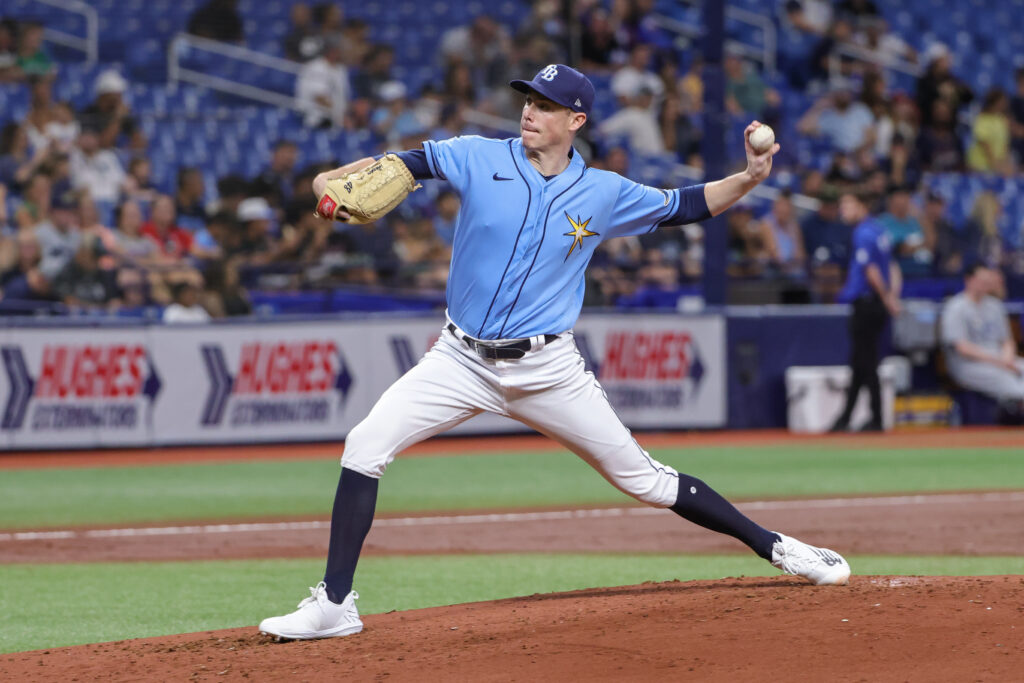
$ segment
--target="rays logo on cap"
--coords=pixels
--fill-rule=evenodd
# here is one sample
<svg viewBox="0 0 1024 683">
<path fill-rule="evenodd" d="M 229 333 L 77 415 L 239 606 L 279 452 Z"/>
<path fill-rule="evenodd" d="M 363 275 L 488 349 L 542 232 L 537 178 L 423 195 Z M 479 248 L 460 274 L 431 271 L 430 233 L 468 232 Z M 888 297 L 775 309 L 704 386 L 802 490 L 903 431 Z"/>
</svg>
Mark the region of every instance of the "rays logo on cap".
<svg viewBox="0 0 1024 683">
<path fill-rule="evenodd" d="M 540 74 L 541 78 L 547 81 L 553 81 L 558 74 L 558 70 L 557 65 L 551 64 L 546 67 Z"/>
</svg>

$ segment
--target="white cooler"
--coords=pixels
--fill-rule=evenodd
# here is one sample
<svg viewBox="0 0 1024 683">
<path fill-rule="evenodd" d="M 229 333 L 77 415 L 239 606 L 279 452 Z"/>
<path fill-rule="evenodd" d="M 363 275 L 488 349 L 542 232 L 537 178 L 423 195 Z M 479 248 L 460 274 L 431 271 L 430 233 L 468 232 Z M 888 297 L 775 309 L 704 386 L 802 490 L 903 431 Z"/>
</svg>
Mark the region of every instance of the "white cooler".
<svg viewBox="0 0 1024 683">
<path fill-rule="evenodd" d="M 849 366 L 791 366 L 786 371 L 785 378 L 787 397 L 788 429 L 794 433 L 823 433 L 830 428 L 842 410 L 851 373 Z M 883 424 L 886 430 L 892 430 L 894 418 L 894 400 L 897 387 L 907 381 L 908 361 L 900 356 L 884 359 L 879 370 L 882 398 Z M 870 420 L 870 409 L 868 392 L 866 387 L 861 390 L 850 421 L 851 428 L 856 429 Z"/>
</svg>

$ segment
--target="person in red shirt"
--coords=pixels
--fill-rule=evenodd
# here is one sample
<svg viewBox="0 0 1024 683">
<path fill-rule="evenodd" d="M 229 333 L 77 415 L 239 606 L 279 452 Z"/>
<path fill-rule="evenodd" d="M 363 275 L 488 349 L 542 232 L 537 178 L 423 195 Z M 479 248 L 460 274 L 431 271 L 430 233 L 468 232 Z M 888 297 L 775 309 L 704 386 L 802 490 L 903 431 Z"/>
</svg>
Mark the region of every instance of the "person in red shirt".
<svg viewBox="0 0 1024 683">
<path fill-rule="evenodd" d="M 176 213 L 174 199 L 167 195 L 159 195 L 153 202 L 150 219 L 142 226 L 141 234 L 151 239 L 156 243 L 161 255 L 171 260 L 182 260 L 191 254 L 193 247 L 193 239 L 191 233 L 175 225 Z"/>
</svg>

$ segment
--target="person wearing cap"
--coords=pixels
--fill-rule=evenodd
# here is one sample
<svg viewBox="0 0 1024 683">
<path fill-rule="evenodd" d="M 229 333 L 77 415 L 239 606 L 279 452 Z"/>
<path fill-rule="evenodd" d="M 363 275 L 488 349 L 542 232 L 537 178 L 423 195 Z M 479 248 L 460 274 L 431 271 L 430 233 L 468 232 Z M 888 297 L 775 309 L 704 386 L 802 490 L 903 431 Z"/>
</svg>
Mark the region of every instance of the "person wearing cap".
<svg viewBox="0 0 1024 683">
<path fill-rule="evenodd" d="M 839 302 L 850 304 L 852 309 L 849 321 L 850 345 L 850 383 L 846 390 L 844 406 L 831 427 L 830 432 L 844 432 L 850 428 L 850 421 L 862 388 L 866 386 L 869 390 L 871 417 L 868 423 L 859 426 L 860 431 L 881 432 L 883 427 L 880 380 L 878 374 L 880 337 L 890 316 L 897 316 L 901 312 L 900 293 L 902 286 L 902 274 L 892 254 L 892 245 L 884 227 L 870 215 L 869 209 L 863 198 L 852 192 L 845 192 L 840 199 L 839 211 L 842 221 L 853 228 L 851 257 L 846 282 L 839 296 Z"/>
<path fill-rule="evenodd" d="M 79 118 L 82 128 L 88 128 L 98 132 L 101 148 L 115 147 L 119 136 L 131 137 L 138 127 L 137 123 L 131 115 L 130 109 L 123 96 L 129 86 L 127 81 L 116 69 L 107 69 L 100 73 L 94 84 L 95 98 L 93 102 L 79 112 Z"/>
<path fill-rule="evenodd" d="M 52 282 L 56 277 L 73 258 L 81 243 L 82 237 L 78 222 L 76 195 L 67 182 L 54 185 L 48 219 L 36 224 L 35 231 L 42 253 L 39 271 L 47 282 Z"/>
<path fill-rule="evenodd" d="M 276 260 L 277 247 L 271 234 L 271 223 L 274 217 L 274 211 L 264 197 L 249 197 L 240 202 L 237 209 L 237 221 L 241 228 L 241 240 L 239 248 L 239 252 L 247 263 L 251 265 L 262 265 Z"/>
<path fill-rule="evenodd" d="M 613 172 L 588 167 L 572 143 L 587 122 L 596 92 L 588 77 L 564 64 L 549 64 L 531 80 L 514 80 L 509 85 L 525 95 L 518 137 L 501 140 L 472 136 L 424 142 L 421 149 L 397 153 L 414 178 L 446 180 L 462 198 L 454 233 L 445 320 L 439 339 L 423 359 L 385 392 L 367 417 L 348 433 L 332 519 L 325 576 L 295 613 L 263 620 L 259 630 L 283 640 L 349 636 L 362 630 L 352 586 L 356 564 L 374 516 L 379 479 L 399 451 L 486 411 L 519 420 L 573 450 L 617 488 L 647 504 L 669 509 L 691 522 L 734 537 L 775 566 L 819 584 L 845 583 L 851 570 L 838 554 L 806 545 L 756 525 L 703 482 L 655 461 L 632 437 L 592 374 L 587 371 L 571 334 L 584 298 L 585 270 L 597 246 L 608 238 L 645 235 L 659 226 L 694 223 L 724 212 L 769 175 L 778 144 L 760 154 L 754 152 L 748 137 L 760 124 L 754 121 L 744 130 L 747 169 L 721 180 L 679 189 L 662 189 L 640 185 Z M 369 157 L 316 176 L 317 213 L 348 221 L 350 214 L 324 205 L 335 200 L 325 191 L 327 181 L 375 164 Z"/>
</svg>

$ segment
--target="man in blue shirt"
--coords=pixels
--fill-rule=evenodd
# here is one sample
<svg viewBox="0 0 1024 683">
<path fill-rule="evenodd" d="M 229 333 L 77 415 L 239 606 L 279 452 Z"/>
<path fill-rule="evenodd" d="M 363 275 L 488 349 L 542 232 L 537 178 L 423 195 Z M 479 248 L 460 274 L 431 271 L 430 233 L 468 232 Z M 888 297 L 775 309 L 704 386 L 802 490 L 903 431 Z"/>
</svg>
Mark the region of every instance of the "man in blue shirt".
<svg viewBox="0 0 1024 683">
<path fill-rule="evenodd" d="M 846 283 L 838 298 L 840 302 L 851 304 L 853 308 L 849 323 L 851 352 L 850 357 L 851 378 L 843 410 L 831 428 L 833 432 L 846 431 L 861 388 L 866 385 L 869 391 L 872 417 L 869 423 L 861 427 L 861 431 L 882 431 L 881 389 L 878 374 L 880 336 L 890 316 L 898 315 L 900 311 L 899 293 L 902 285 L 899 268 L 891 256 L 891 242 L 885 228 L 868 214 L 868 209 L 862 198 L 852 193 L 846 193 L 840 198 L 840 216 L 846 224 L 855 225 L 852 242 L 852 253 Z"/>
<path fill-rule="evenodd" d="M 349 635 L 362 629 L 351 584 L 362 543 L 372 523 L 379 479 L 398 452 L 485 411 L 517 419 L 574 451 L 618 489 L 652 506 L 666 507 L 696 524 L 733 536 L 779 568 L 820 585 L 846 583 L 850 566 L 837 554 L 759 527 L 703 482 L 652 459 L 621 422 L 577 350 L 571 330 L 580 312 L 584 291 L 584 271 L 598 243 L 607 238 L 648 233 L 660 225 L 696 222 L 722 212 L 768 176 L 777 146 L 756 155 L 748 142 L 750 133 L 760 124 L 754 122 L 744 131 L 748 168 L 722 180 L 669 191 L 640 185 L 611 172 L 589 168 L 571 144 L 589 117 L 595 88 L 584 75 L 567 66 L 551 64 L 529 81 L 515 80 L 509 85 L 525 94 L 520 138 L 500 140 L 471 136 L 425 142 L 422 149 L 397 153 L 416 179 L 446 179 L 463 199 L 455 229 L 447 298 L 447 320 L 439 340 L 423 359 L 384 393 L 367 417 L 348 434 L 333 512 L 327 567 L 324 579 L 294 613 L 264 620 L 259 629 L 280 639 L 305 639 Z M 369 166 L 374 159 L 363 159 L 317 177 L 314 181 L 319 213 L 347 220 L 347 212 L 323 211 L 326 181 Z"/>
</svg>

